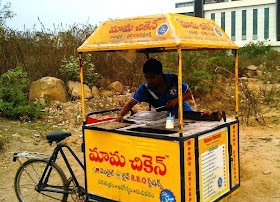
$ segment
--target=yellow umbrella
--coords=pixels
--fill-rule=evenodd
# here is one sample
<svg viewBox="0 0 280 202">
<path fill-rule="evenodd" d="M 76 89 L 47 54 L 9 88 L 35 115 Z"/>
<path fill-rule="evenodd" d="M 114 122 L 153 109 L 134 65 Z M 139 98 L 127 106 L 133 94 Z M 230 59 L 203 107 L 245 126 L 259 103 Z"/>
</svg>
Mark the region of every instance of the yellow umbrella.
<svg viewBox="0 0 280 202">
<path fill-rule="evenodd" d="M 98 51 L 117 50 L 134 49 L 161 48 L 165 50 L 178 48 L 178 46 L 184 49 L 239 49 L 230 38 L 226 34 L 214 21 L 202 18 L 197 18 L 179 14 L 169 14 L 162 14 L 138 17 L 113 20 L 102 23 L 91 35 L 78 49 L 78 52 Z"/>
<path fill-rule="evenodd" d="M 138 51 L 161 50 L 159 51 L 177 50 L 178 54 L 178 69 L 179 103 L 179 132 L 182 133 L 183 120 L 182 89 L 182 70 L 181 51 L 186 49 L 190 50 L 201 49 L 234 49 L 236 56 L 235 74 L 236 100 L 236 117 L 238 110 L 238 87 L 237 83 L 238 75 L 238 62 L 237 51 L 238 47 L 214 21 L 202 18 L 191 17 L 185 15 L 168 13 L 166 14 L 162 14 L 120 19 L 107 21 L 101 24 L 78 49 L 78 53 L 96 51 L 110 51 L 129 50 L 133 49 Z M 82 96 L 82 114 L 85 115 L 84 97 Z M 83 83 L 83 77 L 81 70 L 81 83 Z M 82 66 L 80 61 L 80 68 L 82 71 Z M 83 95 L 83 84 L 82 86 L 82 93 Z"/>
</svg>

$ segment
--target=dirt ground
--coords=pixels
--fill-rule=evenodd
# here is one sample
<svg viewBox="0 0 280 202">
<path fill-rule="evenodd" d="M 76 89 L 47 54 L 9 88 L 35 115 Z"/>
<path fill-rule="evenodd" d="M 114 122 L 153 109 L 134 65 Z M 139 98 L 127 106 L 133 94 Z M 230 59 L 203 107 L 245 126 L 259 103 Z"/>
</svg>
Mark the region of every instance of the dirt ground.
<svg viewBox="0 0 280 202">
<path fill-rule="evenodd" d="M 252 126 L 246 126 L 241 124 L 240 131 L 240 144 L 241 186 L 238 193 L 227 200 L 230 202 L 257 202 L 261 201 L 270 202 L 275 202 L 280 201 L 280 130 L 280 126 L 277 122 L 262 126 L 258 125 Z M 0 134 L 2 138 L 8 135 L 7 142 L 4 147 L 4 151 L 1 152 L 0 157 L 0 201 L 6 202 L 17 201 L 14 191 L 13 185 L 15 173 L 19 166 L 19 163 L 12 161 L 12 153 L 18 151 L 35 151 L 39 152 L 50 153 L 54 146 L 50 146 L 44 138 L 45 131 L 42 131 L 42 127 L 45 123 L 39 122 L 35 124 L 21 123 L 17 121 L 9 121 L 5 119 L 0 119 Z M 77 137 L 81 134 L 81 130 L 72 130 L 73 136 L 67 140 L 67 144 L 71 146 L 82 160 L 82 153 L 80 148 L 81 138 Z M 76 163 L 74 167 L 81 181 L 83 181 L 83 173 Z M 52 128 L 45 128 L 46 132 Z"/>
</svg>

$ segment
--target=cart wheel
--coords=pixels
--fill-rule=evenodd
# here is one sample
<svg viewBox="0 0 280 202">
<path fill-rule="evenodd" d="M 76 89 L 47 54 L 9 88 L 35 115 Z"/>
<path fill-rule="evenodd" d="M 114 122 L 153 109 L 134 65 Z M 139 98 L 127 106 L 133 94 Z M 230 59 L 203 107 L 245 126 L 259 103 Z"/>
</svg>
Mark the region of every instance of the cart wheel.
<svg viewBox="0 0 280 202">
<path fill-rule="evenodd" d="M 17 171 L 15 178 L 14 185 L 15 190 L 18 200 L 22 202 L 25 201 L 35 201 L 33 200 L 40 201 L 67 201 L 68 194 L 57 193 L 44 191 L 38 192 L 37 185 L 48 162 L 47 160 L 39 159 L 30 159 L 21 165 L 21 166 Z M 67 183 L 67 179 L 65 175 L 59 166 L 55 163 L 51 163 L 51 165 L 48 170 L 49 176 L 47 183 L 43 183 L 41 187 L 54 190 L 64 191 L 68 191 Z"/>
</svg>

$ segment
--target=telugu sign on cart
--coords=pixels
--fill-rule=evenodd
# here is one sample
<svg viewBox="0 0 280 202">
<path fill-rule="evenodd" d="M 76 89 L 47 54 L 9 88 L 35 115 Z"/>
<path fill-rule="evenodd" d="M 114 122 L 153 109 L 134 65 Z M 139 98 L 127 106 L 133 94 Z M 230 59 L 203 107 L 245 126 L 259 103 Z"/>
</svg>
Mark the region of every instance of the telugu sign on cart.
<svg viewBox="0 0 280 202">
<path fill-rule="evenodd" d="M 118 134 L 112 134 L 109 132 L 94 131 L 86 130 L 85 139 L 86 145 L 85 145 L 87 185 L 88 191 L 100 196 L 105 196 L 118 201 L 169 201 L 173 202 L 181 200 L 180 189 L 180 172 L 178 168 L 180 167 L 179 156 L 179 144 L 175 142 L 141 137 L 130 136 L 126 136 Z M 132 143 L 137 142 L 137 144 Z"/>
</svg>

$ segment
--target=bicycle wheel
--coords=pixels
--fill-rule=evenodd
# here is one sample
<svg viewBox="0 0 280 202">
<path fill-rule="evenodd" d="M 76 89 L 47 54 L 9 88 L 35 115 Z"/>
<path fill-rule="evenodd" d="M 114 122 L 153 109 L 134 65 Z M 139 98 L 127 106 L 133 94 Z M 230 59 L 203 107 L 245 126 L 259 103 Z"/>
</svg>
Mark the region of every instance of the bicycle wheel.
<svg viewBox="0 0 280 202">
<path fill-rule="evenodd" d="M 67 201 L 68 193 L 64 194 L 60 193 L 48 192 L 45 191 L 37 192 L 36 187 L 48 162 L 47 160 L 37 159 L 30 159 L 21 165 L 17 172 L 15 177 L 14 186 L 17 197 L 19 201 L 23 202 L 40 201 Z M 50 167 L 51 171 L 47 183 L 42 185 L 45 188 L 51 189 L 53 190 L 68 191 L 67 180 L 66 176 L 58 165 L 53 162 Z"/>
</svg>

